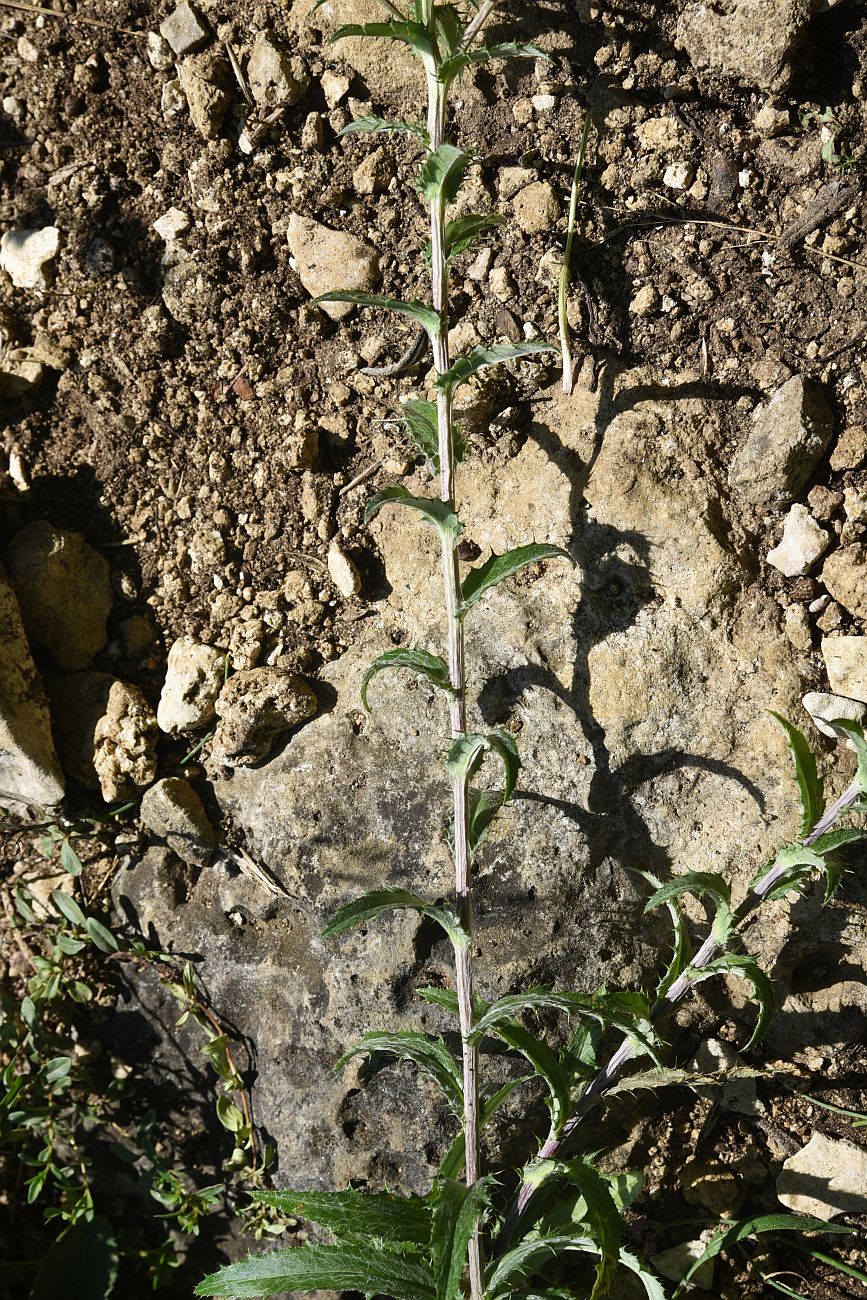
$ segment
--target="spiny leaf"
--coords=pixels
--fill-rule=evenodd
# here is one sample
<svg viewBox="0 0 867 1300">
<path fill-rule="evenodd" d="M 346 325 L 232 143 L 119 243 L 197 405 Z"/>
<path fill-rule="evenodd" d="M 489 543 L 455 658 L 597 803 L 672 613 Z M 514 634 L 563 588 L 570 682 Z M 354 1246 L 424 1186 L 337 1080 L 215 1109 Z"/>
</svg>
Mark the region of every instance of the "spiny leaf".
<svg viewBox="0 0 867 1300">
<path fill-rule="evenodd" d="M 451 4 L 438 3 L 433 8 L 433 18 L 437 44 L 441 52 L 450 55 L 457 50 L 463 35 L 464 27 L 462 16 L 456 7 Z"/>
<path fill-rule="evenodd" d="M 295 1248 L 282 1249 L 261 1255 L 249 1255 L 246 1260 L 227 1266 L 198 1284 L 195 1291 L 196 1296 L 230 1297 L 234 1300 L 275 1295 L 285 1291 L 344 1290 L 360 1292 L 365 1295 L 386 1295 L 395 1300 L 434 1300 L 435 1295 L 428 1266 L 407 1258 L 404 1246 L 378 1242 L 363 1243 L 352 1242 L 331 1246 L 307 1243 Z"/>
<path fill-rule="evenodd" d="M 663 1067 L 621 1079 L 610 1085 L 606 1090 L 609 1097 L 618 1093 L 647 1090 L 656 1090 L 664 1087 L 687 1086 L 696 1088 L 713 1087 L 726 1087 L 734 1080 L 768 1078 L 769 1071 L 752 1067 L 737 1067 L 727 1066 L 724 1070 L 714 1073 L 704 1073 L 692 1070 Z"/>
<path fill-rule="evenodd" d="M 380 654 L 366 670 L 362 679 L 360 694 L 365 710 L 370 711 L 367 695 L 369 684 L 379 672 L 394 668 L 406 668 L 416 674 L 423 676 L 435 687 L 451 698 L 456 694 L 450 682 L 448 666 L 441 657 L 417 648 L 411 649 L 398 648 Z"/>
<path fill-rule="evenodd" d="M 463 1092 L 461 1068 L 442 1039 L 430 1037 L 410 1031 L 404 1031 L 391 1033 L 372 1031 L 365 1034 L 359 1043 L 348 1050 L 336 1064 L 335 1070 L 341 1069 L 351 1059 L 360 1054 L 389 1053 L 401 1060 L 411 1060 L 438 1085 L 455 1114 L 463 1116 Z"/>
<path fill-rule="evenodd" d="M 478 770 L 486 753 L 492 753 L 501 759 L 505 772 L 505 785 L 503 802 L 508 801 L 514 789 L 520 765 L 516 742 L 508 732 L 498 730 L 490 733 L 463 733 L 453 743 L 446 757 L 446 764 L 449 775 L 453 781 L 460 779 L 468 781 Z"/>
<path fill-rule="evenodd" d="M 798 889 L 803 882 L 813 878 L 815 872 L 825 873 L 828 865 L 823 854 L 812 847 L 799 844 L 785 846 L 779 850 L 773 862 L 759 871 L 751 883 L 751 888 L 759 892 L 762 898 L 770 900 L 783 897 L 792 890 Z M 776 883 L 767 888 L 763 887 L 763 883 L 772 874 L 779 877 Z"/>
<path fill-rule="evenodd" d="M 508 42 L 487 46 L 481 46 L 455 54 L 451 57 L 443 60 L 440 70 L 441 77 L 450 81 L 462 71 L 469 64 L 482 64 L 495 60 L 510 60 L 520 58 L 549 58 L 542 50 L 530 44 L 522 45 L 512 42 Z"/>
<path fill-rule="evenodd" d="M 418 511 L 427 523 L 434 527 L 443 539 L 453 543 L 458 537 L 461 526 L 457 515 L 452 511 L 447 503 L 436 498 L 418 497 L 412 495 L 405 488 L 395 485 L 381 490 L 369 501 L 365 510 L 365 523 L 369 522 L 382 507 L 389 504 L 400 505 Z"/>
<path fill-rule="evenodd" d="M 438 1170 L 438 1177 L 456 1179 L 460 1177 L 465 1164 L 465 1141 L 463 1132 L 458 1132 Z M 481 1126 L 483 1129 L 502 1104 L 515 1089 L 532 1080 L 536 1076 L 529 1074 L 508 1082 L 482 1103 Z"/>
<path fill-rule="evenodd" d="M 385 296 L 348 290 L 334 290 L 311 299 L 313 306 L 325 302 L 344 302 L 356 305 L 391 311 L 414 320 L 423 327 L 430 338 L 435 338 L 440 330 L 441 322 L 439 313 L 431 306 L 416 300 L 405 301 L 389 298 Z"/>
<path fill-rule="evenodd" d="M 407 429 L 416 447 L 425 457 L 435 472 L 439 472 L 438 418 L 437 407 L 435 403 L 421 399 L 414 399 L 400 405 L 396 413 Z"/>
<path fill-rule="evenodd" d="M 450 261 L 471 249 L 487 231 L 505 224 L 505 217 L 497 213 L 488 214 L 468 214 L 446 223 L 444 231 L 444 240 L 446 259 Z"/>
<path fill-rule="evenodd" d="M 415 1196 L 403 1197 L 386 1192 L 368 1193 L 349 1188 L 343 1191 L 322 1192 L 288 1190 L 276 1192 L 251 1192 L 256 1202 L 277 1208 L 283 1214 L 318 1224 L 342 1240 L 353 1237 L 366 1237 L 395 1242 L 409 1242 L 426 1249 L 430 1238 L 431 1226 L 431 1208 L 427 1199 Z"/>
<path fill-rule="evenodd" d="M 837 719 L 827 722 L 836 733 L 846 739 L 856 752 L 858 760 L 858 770 L 857 775 L 861 793 L 867 795 L 867 743 L 865 739 L 863 727 L 852 720 L 846 719 Z"/>
<path fill-rule="evenodd" d="M 456 948 L 466 948 L 470 939 L 456 916 L 450 909 L 429 903 L 413 893 L 398 889 L 387 889 L 368 892 L 340 908 L 322 932 L 322 939 L 328 939 L 366 921 L 374 918 L 386 911 L 406 909 L 414 910 L 438 923 Z"/>
<path fill-rule="evenodd" d="M 545 1081 L 550 1093 L 549 1106 L 551 1113 L 551 1133 L 557 1133 L 569 1115 L 571 1103 L 569 1080 L 560 1062 L 548 1044 L 516 1021 L 511 1020 L 501 1021 L 492 1026 L 492 1031 L 506 1044 L 522 1054 L 530 1063 L 537 1075 Z"/>
<path fill-rule="evenodd" d="M 475 850 L 483 840 L 491 824 L 506 801 L 505 790 L 475 790 L 471 788 L 467 790 L 468 812 L 468 840 L 470 849 Z"/>
<path fill-rule="evenodd" d="M 419 180 L 419 191 L 431 203 L 444 208 L 454 201 L 467 167 L 471 159 L 466 152 L 449 143 L 443 143 L 434 151 L 429 153 L 422 168 Z"/>
<path fill-rule="evenodd" d="M 426 143 L 428 138 L 426 129 L 419 123 L 383 118 L 375 116 L 363 116 L 352 121 L 342 128 L 339 134 L 343 136 L 356 133 L 371 133 L 412 134 Z"/>
<path fill-rule="evenodd" d="M 427 70 L 434 73 L 435 67 L 436 53 L 427 27 L 420 23 L 393 19 L 387 22 L 342 25 L 331 37 L 329 43 L 333 43 L 347 37 L 373 37 L 393 40 L 409 45 L 423 62 Z"/>
<path fill-rule="evenodd" d="M 845 1234 L 851 1233 L 854 1229 L 841 1225 L 835 1225 L 819 1219 L 779 1213 L 755 1217 L 733 1223 L 714 1237 L 702 1253 L 691 1265 L 674 1292 L 673 1300 L 677 1299 L 703 1264 L 716 1257 L 724 1250 L 747 1238 L 770 1232 L 792 1231 L 799 1232 L 823 1232 Z"/>
<path fill-rule="evenodd" d="M 734 922 L 731 906 L 730 887 L 720 874 L 705 872 L 689 872 L 674 878 L 658 888 L 645 905 L 645 912 L 650 912 L 662 904 L 689 893 L 698 898 L 710 897 L 715 906 L 715 912 L 712 931 L 714 939 L 720 944 L 726 943 L 731 934 Z"/>
<path fill-rule="evenodd" d="M 497 1025 L 500 1021 L 514 1016 L 522 1011 L 546 1008 L 589 1017 L 606 1028 L 616 1028 L 630 1039 L 637 1056 L 648 1055 L 655 1059 L 655 1035 L 650 1021 L 647 999 L 639 992 L 602 993 L 591 995 L 573 992 L 557 993 L 536 987 L 520 994 L 506 995 L 490 1005 L 484 1013 L 478 1017 L 471 1040 L 478 1041 L 488 1032 L 498 1033 Z"/>
<path fill-rule="evenodd" d="M 622 1247 L 618 1255 L 620 1264 L 636 1275 L 643 1286 L 648 1300 L 667 1300 L 666 1293 L 658 1278 L 652 1273 L 646 1264 L 633 1253 Z"/>
<path fill-rule="evenodd" d="M 572 560 L 567 551 L 561 547 L 553 544 L 531 543 L 513 549 L 501 555 L 494 553 L 484 563 L 469 570 L 461 582 L 461 604 L 458 615 L 463 615 L 480 600 L 485 593 L 523 568 L 557 556 Z"/>
<path fill-rule="evenodd" d="M 496 1300 L 497 1296 L 509 1294 L 515 1288 L 506 1284 L 530 1278 L 544 1266 L 571 1249 L 584 1253 L 598 1254 L 598 1248 L 590 1236 L 569 1235 L 546 1235 L 524 1240 L 503 1255 L 494 1263 L 487 1281 L 485 1295 L 487 1300 Z"/>
<path fill-rule="evenodd" d="M 759 1014 L 755 1028 L 744 1050 L 749 1050 L 761 1037 L 766 1029 L 774 1010 L 774 995 L 770 979 L 754 958 L 744 954 L 726 953 L 699 969 L 691 968 L 686 973 L 691 982 L 697 983 L 717 975 L 728 975 L 737 976 L 744 979 L 752 986 L 754 999 L 759 1006 Z"/>
<path fill-rule="evenodd" d="M 801 834 L 806 835 L 820 819 L 825 805 L 822 779 L 818 775 L 815 757 L 806 739 L 799 729 L 778 713 L 771 711 L 772 715 L 784 731 L 792 754 L 802 807 Z"/>
<path fill-rule="evenodd" d="M 549 345 L 535 340 L 524 344 L 510 345 L 477 346 L 464 356 L 456 359 L 447 371 L 437 377 L 435 386 L 447 392 L 454 392 L 484 368 L 510 360 L 529 356 L 554 349 Z"/>
<path fill-rule="evenodd" d="M 588 1159 L 573 1159 L 568 1161 L 548 1160 L 538 1161 L 532 1168 L 531 1179 L 537 1188 L 555 1181 L 566 1181 L 578 1190 L 582 1204 L 574 1202 L 567 1209 L 567 1213 L 558 1217 L 559 1202 L 555 1201 L 551 1214 L 543 1217 L 543 1231 L 562 1231 L 568 1228 L 570 1219 L 578 1225 L 587 1227 L 599 1250 L 600 1257 L 591 1300 L 607 1293 L 611 1275 L 617 1264 L 621 1232 L 621 1214 L 607 1179 Z"/>
<path fill-rule="evenodd" d="M 482 1179 L 469 1188 L 456 1181 L 441 1179 L 436 1186 L 436 1199 L 433 1211 L 430 1245 L 433 1261 L 437 1300 L 456 1300 L 461 1294 L 461 1279 L 466 1266 L 469 1242 L 479 1221 L 489 1205 L 489 1179 Z"/>
<path fill-rule="evenodd" d="M 665 970 L 658 983 L 656 991 L 657 1000 L 663 998 L 669 988 L 683 971 L 687 963 L 690 952 L 690 947 L 685 920 L 677 899 L 669 898 L 666 903 L 672 923 L 674 935 L 671 956 Z M 663 887 L 661 881 L 652 872 L 639 868 L 630 869 L 647 881 L 657 891 Z"/>
</svg>

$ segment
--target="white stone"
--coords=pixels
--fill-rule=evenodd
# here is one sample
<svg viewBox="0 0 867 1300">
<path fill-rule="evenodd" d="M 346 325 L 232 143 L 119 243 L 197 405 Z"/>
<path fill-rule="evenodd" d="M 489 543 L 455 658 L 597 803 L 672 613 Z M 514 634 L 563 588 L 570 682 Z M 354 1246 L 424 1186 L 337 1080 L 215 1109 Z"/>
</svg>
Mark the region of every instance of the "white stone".
<svg viewBox="0 0 867 1300">
<path fill-rule="evenodd" d="M 785 1162 L 776 1184 L 779 1201 L 794 1212 L 829 1221 L 841 1214 L 867 1215 L 867 1150 L 841 1139 L 830 1138 L 817 1132 L 804 1147 Z"/>
<path fill-rule="evenodd" d="M 174 61 L 174 54 L 167 41 L 158 33 L 152 31 L 147 34 L 146 49 L 146 55 L 149 63 L 156 71 L 164 71 L 171 67 Z"/>
<path fill-rule="evenodd" d="M 752 1078 L 733 1079 L 721 1085 L 695 1086 L 694 1091 L 700 1096 L 719 1103 L 723 1109 L 742 1114 L 755 1115 L 764 1110 L 763 1103 L 757 1099 L 756 1081 Z M 700 1046 L 689 1068 L 703 1074 L 718 1073 L 722 1075 L 742 1064 L 739 1054 L 731 1044 L 710 1038 Z"/>
<path fill-rule="evenodd" d="M 634 315 L 645 316 L 652 314 L 657 308 L 659 304 L 659 295 L 657 289 L 652 285 L 648 284 L 640 288 L 629 303 L 629 312 Z"/>
<path fill-rule="evenodd" d="M 672 1281 L 679 1282 L 692 1265 L 703 1253 L 708 1243 L 704 1235 L 699 1238 L 683 1242 L 652 1257 L 651 1261 L 661 1275 Z M 713 1282 L 714 1263 L 712 1259 L 705 1262 L 691 1277 L 691 1282 L 698 1288 L 705 1291 L 709 1290 Z"/>
<path fill-rule="evenodd" d="M 329 547 L 327 558 L 328 572 L 336 588 L 347 600 L 353 597 L 360 591 L 361 581 L 360 576 L 354 563 L 351 559 L 342 549 L 336 541 L 332 541 Z"/>
<path fill-rule="evenodd" d="M 184 109 L 186 102 L 181 88 L 179 79 L 175 78 L 164 83 L 161 92 L 160 108 L 164 117 L 175 116 Z"/>
<path fill-rule="evenodd" d="M 782 540 L 778 546 L 770 550 L 767 555 L 768 562 L 786 577 L 805 575 L 827 548 L 831 539 L 829 533 L 818 525 L 806 507 L 795 503 L 790 509 L 784 521 Z"/>
<path fill-rule="evenodd" d="M 694 174 L 692 166 L 687 162 L 675 162 L 666 167 L 663 177 L 663 183 L 666 187 L 676 190 L 686 189 L 692 182 Z"/>
<path fill-rule="evenodd" d="M 844 510 L 848 522 L 860 524 L 867 521 L 867 492 L 864 488 L 854 487 L 847 487 L 844 492 Z"/>
<path fill-rule="evenodd" d="M 296 104 L 306 90 L 307 78 L 299 58 L 293 59 L 271 31 L 263 30 L 256 34 L 247 64 L 247 75 L 252 95 L 258 105 L 269 108 L 285 104 Z"/>
<path fill-rule="evenodd" d="M 556 96 L 552 94 L 538 94 L 532 97 L 532 102 L 534 110 L 538 112 L 548 112 L 553 110 L 556 106 L 558 101 Z"/>
<path fill-rule="evenodd" d="M 320 78 L 320 83 L 327 106 L 331 109 L 335 108 L 348 92 L 350 84 L 350 78 L 344 74 L 339 74 L 327 69 Z"/>
<path fill-rule="evenodd" d="M 162 216 L 153 222 L 153 228 L 165 242 L 173 241 L 188 231 L 191 226 L 191 219 L 189 215 L 176 207 L 172 207 Z"/>
<path fill-rule="evenodd" d="M 867 636 L 849 635 L 823 638 L 821 649 L 832 691 L 847 698 L 867 703 Z"/>
<path fill-rule="evenodd" d="M 862 723 L 867 715 L 867 703 L 824 692 L 809 692 L 803 696 L 802 703 L 805 710 L 810 716 L 820 733 L 830 738 L 837 738 L 837 734 L 828 724 L 830 720 L 841 719 Z"/>
<path fill-rule="evenodd" d="M 516 286 L 506 267 L 499 266 L 493 269 L 490 274 L 489 285 L 492 295 L 501 302 L 505 302 L 515 298 L 517 291 Z"/>
<path fill-rule="evenodd" d="M 193 6 L 184 0 L 160 25 L 160 34 L 179 58 L 201 49 L 210 40 L 210 31 L 205 21 Z"/>
<path fill-rule="evenodd" d="M 157 722 L 162 731 L 172 734 L 206 726 L 215 716 L 215 701 L 223 685 L 225 656 L 222 652 L 188 638 L 179 638 L 169 650 L 166 677 L 161 694 L 157 712 Z"/>
<path fill-rule="evenodd" d="M 45 267 L 56 255 L 59 244 L 59 229 L 53 225 L 38 229 L 7 231 L 0 239 L 0 267 L 8 273 L 15 287 L 24 289 L 47 288 L 49 282 Z"/>
</svg>

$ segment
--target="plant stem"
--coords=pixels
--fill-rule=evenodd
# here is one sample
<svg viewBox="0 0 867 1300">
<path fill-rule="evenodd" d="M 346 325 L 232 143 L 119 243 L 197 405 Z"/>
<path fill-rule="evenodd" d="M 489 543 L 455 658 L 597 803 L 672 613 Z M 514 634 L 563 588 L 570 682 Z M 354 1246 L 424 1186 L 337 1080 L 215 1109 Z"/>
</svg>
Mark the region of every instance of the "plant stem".
<svg viewBox="0 0 867 1300">
<path fill-rule="evenodd" d="M 558 1134 L 550 1136 L 539 1151 L 537 1161 L 555 1157 L 596 1103 L 614 1083 L 622 1070 L 634 1057 L 635 1049 L 629 1040 L 624 1040 L 605 1065 L 591 1080 L 570 1116 Z M 694 985 L 689 972 L 702 970 L 725 948 L 710 934 L 704 941 L 686 968 L 672 983 L 651 1009 L 650 1020 L 654 1025 L 672 1010 Z M 737 933 L 786 874 L 788 867 L 778 866 L 770 869 L 759 879 L 734 913 L 733 933 Z M 525 1176 L 496 1241 L 498 1253 L 506 1250 L 538 1186 Z M 800 842 L 807 847 L 815 842 L 860 795 L 860 784 L 857 777 Z"/>
<path fill-rule="evenodd" d="M 455 894 L 457 911 L 471 943 L 455 950 L 456 984 L 461 1028 L 464 1105 L 465 1173 L 467 1186 L 471 1186 L 479 1179 L 479 1046 L 470 1041 L 474 1028 L 472 945 L 473 924 L 471 890 L 468 815 L 465 778 L 457 776 L 453 783 Z M 458 613 L 460 604 L 460 564 L 456 539 L 442 538 L 441 561 L 447 621 L 447 659 L 454 696 L 450 705 L 451 734 L 454 739 L 466 732 L 466 695 L 463 623 Z M 445 206 L 441 195 L 431 200 L 430 213 L 432 285 L 432 302 L 441 319 L 433 347 L 435 371 L 439 376 L 449 370 L 448 325 L 448 275 L 445 244 Z M 451 392 L 437 390 L 438 450 L 440 465 L 440 498 L 456 511 L 454 430 Z M 435 77 L 428 76 L 428 126 L 430 150 L 435 151 L 443 142 L 447 87 Z M 472 1300 L 482 1300 L 484 1270 L 480 1240 L 477 1231 L 470 1241 L 468 1252 Z"/>
<path fill-rule="evenodd" d="M 565 249 L 560 273 L 558 291 L 558 313 L 562 360 L 562 387 L 565 394 L 571 394 L 573 385 L 573 363 L 570 342 L 570 329 L 567 314 L 567 297 L 570 280 L 572 249 L 577 209 L 578 192 L 582 174 L 590 125 L 589 113 L 585 112 L 583 122 L 581 139 L 572 182 Z"/>
</svg>

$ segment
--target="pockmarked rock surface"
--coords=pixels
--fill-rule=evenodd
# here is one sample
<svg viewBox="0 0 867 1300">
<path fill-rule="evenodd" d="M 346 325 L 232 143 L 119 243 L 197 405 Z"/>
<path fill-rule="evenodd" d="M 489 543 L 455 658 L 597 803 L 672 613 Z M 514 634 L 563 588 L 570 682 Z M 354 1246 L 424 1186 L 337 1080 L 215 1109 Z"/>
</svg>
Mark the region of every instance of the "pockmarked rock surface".
<svg viewBox="0 0 867 1300">
<path fill-rule="evenodd" d="M 188 638 L 179 638 L 169 649 L 166 676 L 160 696 L 157 712 L 157 722 L 162 731 L 173 734 L 204 727 L 216 717 L 215 702 L 224 681 L 225 653 Z"/>
<path fill-rule="evenodd" d="M 752 582 L 756 559 L 748 552 L 721 466 L 718 477 L 673 473 L 686 460 L 712 466 L 711 442 L 725 438 L 725 403 L 660 389 L 646 373 L 627 373 L 603 382 L 600 393 L 550 394 L 512 459 L 470 459 L 459 471 L 461 514 L 483 558 L 532 538 L 564 545 L 573 557 L 529 569 L 492 591 L 467 620 L 471 728 L 509 727 L 518 739 L 523 764 L 519 790 L 479 852 L 477 905 L 481 993 L 491 997 L 531 983 L 592 990 L 604 982 L 633 987 L 655 969 L 665 927 L 642 913 L 647 892 L 630 869 L 637 864 L 662 876 L 689 870 L 720 870 L 742 887 L 784 834 L 796 832 L 797 800 L 784 739 L 766 709 L 797 717 L 801 690 L 798 656 L 784 635 L 779 607 Z M 364 714 L 358 692 L 363 670 L 376 655 L 398 643 L 440 651 L 443 637 L 437 547 L 432 533 L 392 506 L 380 512 L 370 529 L 390 587 L 356 645 L 322 671 L 321 708 L 270 762 L 214 775 L 217 800 L 250 854 L 280 882 L 290 899 L 279 898 L 217 861 L 180 904 L 170 874 L 150 857 L 120 878 L 116 887 L 143 923 L 163 928 L 170 913 L 173 942 L 207 954 L 204 976 L 215 1000 L 258 1045 L 257 1108 L 279 1147 L 281 1180 L 342 1187 L 351 1174 L 417 1190 L 428 1185 L 444 1134 L 431 1093 L 406 1067 L 329 1072 L 337 1057 L 368 1027 L 448 1029 L 443 1013 L 412 997 L 416 986 L 452 982 L 449 945 L 412 913 L 392 914 L 326 944 L 318 936 L 334 909 L 367 889 L 394 886 L 445 899 L 453 888 L 447 847 L 446 712 L 425 681 L 403 673 L 383 673 L 370 686 L 371 715 Z M 488 1077 L 501 1082 L 509 1063 L 488 1057 Z M 412 492 L 426 490 L 422 471 L 403 481 Z M 789 924 L 781 906 L 777 941 Z"/>
<path fill-rule="evenodd" d="M 768 403 L 755 412 L 753 426 L 744 444 L 735 455 L 730 470 L 730 484 L 748 501 L 759 506 L 780 506 L 790 503 L 805 484 L 833 435 L 833 419 L 826 390 L 817 382 L 795 375 L 775 392 Z"/>
<path fill-rule="evenodd" d="M 157 771 L 156 745 L 158 731 L 156 717 L 141 690 L 125 682 L 118 681 L 113 683 L 109 692 L 105 713 L 97 722 L 94 731 L 94 750 L 93 763 L 104 799 L 109 802 L 129 797 L 155 779 Z"/>
<path fill-rule="evenodd" d="M 140 814 L 143 825 L 161 840 L 184 862 L 190 865 L 205 866 L 216 845 L 216 835 L 197 792 L 184 777 L 167 777 L 157 782 L 146 791 L 141 801 Z"/>
<path fill-rule="evenodd" d="M 867 703 L 867 636 L 855 635 L 828 636 L 822 639 L 821 649 L 831 689 L 836 694 Z"/>
<path fill-rule="evenodd" d="M 227 680 L 214 703 L 218 721 L 211 749 L 211 758 L 214 763 L 232 767 L 252 765 L 267 757 L 281 737 L 314 715 L 318 706 L 316 693 L 308 683 L 294 673 L 271 667 L 242 669 Z"/>
<path fill-rule="evenodd" d="M 378 258 L 374 247 L 348 232 L 333 230 L 309 218 L 293 213 L 288 226 L 288 241 L 291 252 L 297 263 L 298 274 L 305 289 L 314 298 L 331 291 L 351 290 L 356 291 L 369 291 L 378 283 L 380 276 Z M 343 302 L 326 302 L 319 305 L 332 320 L 340 320 L 353 310 L 352 304 Z"/>
<path fill-rule="evenodd" d="M 56 528 L 46 521 L 37 521 L 21 529 L 12 539 L 6 553 L 7 570 L 20 604 L 25 627 L 31 646 L 48 650 L 59 668 L 68 671 L 83 669 L 106 643 L 106 621 L 113 602 L 109 565 L 103 556 L 88 544 L 80 534 Z"/>
<path fill-rule="evenodd" d="M 28 803 L 51 806 L 63 799 L 64 779 L 55 752 L 45 691 L 32 659 L 26 638 L 17 599 L 4 571 L 0 568 L 0 744 L 0 805 L 21 811 L 21 805 L 7 800 L 6 795 L 13 795 Z"/>
<path fill-rule="evenodd" d="M 707 68 L 735 78 L 745 84 L 767 90 L 780 89 L 788 80 L 791 72 L 789 61 L 806 29 L 811 11 L 811 0 L 776 0 L 770 4 L 765 0 L 724 0 L 720 3 L 711 3 L 701 0 L 685 7 L 677 23 L 677 40 L 697 68 Z"/>
</svg>

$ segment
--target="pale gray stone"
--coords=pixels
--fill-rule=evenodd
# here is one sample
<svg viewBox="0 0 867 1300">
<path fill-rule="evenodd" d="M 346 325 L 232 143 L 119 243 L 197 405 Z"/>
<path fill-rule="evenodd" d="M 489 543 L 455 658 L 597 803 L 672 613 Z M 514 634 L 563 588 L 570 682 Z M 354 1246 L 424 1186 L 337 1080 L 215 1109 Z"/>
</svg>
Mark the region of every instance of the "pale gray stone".
<svg viewBox="0 0 867 1300">
<path fill-rule="evenodd" d="M 281 105 L 294 105 L 300 100 L 306 91 L 309 80 L 300 59 L 292 56 L 271 30 L 261 30 L 256 34 L 247 64 L 247 77 L 254 100 L 261 106 L 271 108 Z"/>
<path fill-rule="evenodd" d="M 867 1150 L 845 1140 L 815 1133 L 801 1150 L 786 1160 L 776 1183 L 778 1200 L 795 1213 L 830 1221 L 842 1214 L 867 1215 Z"/>
<path fill-rule="evenodd" d="M 337 589 L 344 598 L 351 599 L 359 592 L 361 585 L 360 575 L 353 561 L 345 552 L 336 541 L 331 541 L 327 556 L 327 563 L 329 575 Z"/>
<path fill-rule="evenodd" d="M 161 693 L 157 711 L 157 722 L 162 731 L 172 734 L 203 728 L 216 717 L 215 702 L 224 682 L 225 653 L 189 638 L 178 638 L 169 649 L 166 676 Z"/>
<path fill-rule="evenodd" d="M 210 752 L 211 762 L 230 767 L 247 766 L 263 760 L 287 733 L 314 715 L 318 706 L 315 692 L 303 679 L 290 672 L 269 666 L 238 671 L 222 687 L 215 706 L 219 719 Z"/>
<path fill-rule="evenodd" d="M 529 234 L 545 232 L 555 227 L 560 214 L 560 207 L 554 189 L 548 182 L 536 181 L 522 189 L 514 198 L 513 206 L 517 223 L 524 232 Z"/>
<path fill-rule="evenodd" d="M 861 619 L 867 618 L 867 545 L 860 542 L 841 547 L 826 560 L 822 570 L 821 581 L 834 600 L 850 613 Z"/>
<path fill-rule="evenodd" d="M 38 521 L 26 526 L 13 537 L 6 554 L 7 571 L 21 606 L 26 631 L 32 647 L 48 649 L 59 668 L 69 671 L 83 669 L 106 643 L 106 621 L 113 602 L 109 564 L 79 533 L 58 529 L 46 521 Z"/>
<path fill-rule="evenodd" d="M 806 507 L 800 504 L 793 504 L 784 521 L 782 538 L 779 544 L 767 553 L 767 562 L 787 577 L 806 575 L 830 544 L 831 535 L 815 521 Z"/>
<path fill-rule="evenodd" d="M 205 865 L 216 847 L 216 835 L 198 795 L 188 781 L 181 777 L 167 777 L 151 786 L 142 797 L 140 808 L 140 818 L 144 826 L 165 843 L 177 856 L 190 865 Z"/>
<path fill-rule="evenodd" d="M 837 733 L 827 723 L 836 719 L 842 719 L 862 723 L 867 715 L 867 704 L 840 696 L 823 692 L 809 692 L 803 696 L 802 705 L 822 735 L 837 739 Z"/>
<path fill-rule="evenodd" d="M 37 229 L 23 229 L 6 231 L 0 238 L 0 266 L 10 277 L 15 287 L 25 289 L 46 289 L 50 282 L 46 268 L 56 255 L 59 245 L 59 229 L 53 225 Z"/>
<path fill-rule="evenodd" d="M 776 391 L 767 405 L 756 411 L 752 430 L 732 461 L 730 476 L 731 485 L 747 500 L 759 506 L 778 506 L 790 503 L 805 484 L 831 438 L 833 426 L 831 410 L 826 391 L 820 384 L 796 374 Z"/>
<path fill-rule="evenodd" d="M 211 35 L 210 30 L 205 20 L 193 5 L 184 0 L 160 25 L 160 34 L 178 58 L 189 55 L 203 48 L 208 42 Z"/>
<path fill-rule="evenodd" d="M 222 57 L 209 51 L 198 54 L 193 54 L 184 59 L 179 69 L 179 81 L 194 125 L 205 140 L 217 138 L 230 102 L 228 65 Z"/>
<path fill-rule="evenodd" d="M 767 90 L 779 89 L 787 83 L 791 72 L 790 60 L 809 20 L 811 7 L 810 0 L 746 0 L 723 0 L 720 4 L 700 0 L 685 6 L 677 22 L 676 42 L 685 51 L 695 67 L 731 77 L 745 84 Z"/>
<path fill-rule="evenodd" d="M 158 733 L 156 718 L 143 693 L 136 687 L 117 680 L 110 689 L 105 712 L 95 725 L 93 765 L 99 780 L 102 796 L 108 802 L 126 799 L 155 779 L 157 772 L 156 748 Z"/>
<path fill-rule="evenodd" d="M 334 230 L 308 218 L 293 212 L 290 218 L 287 235 L 290 249 L 297 265 L 298 274 L 304 288 L 314 298 L 332 290 L 370 291 L 380 280 L 379 260 L 376 251 L 370 244 L 347 232 Z M 323 311 L 334 320 L 339 320 L 352 311 L 352 304 L 338 302 L 320 304 Z"/>
<path fill-rule="evenodd" d="M 4 571 L 0 568 L 0 743 L 0 805 L 22 813 L 26 805 L 53 806 L 64 797 L 64 781 L 54 748 L 46 696 L 28 647 L 17 599 Z M 15 795 L 21 804 L 7 799 Z"/>
<path fill-rule="evenodd" d="M 834 693 L 848 698 L 867 703 L 867 637 L 856 635 L 826 637 L 822 640 L 821 649 L 830 685 Z"/>
</svg>

